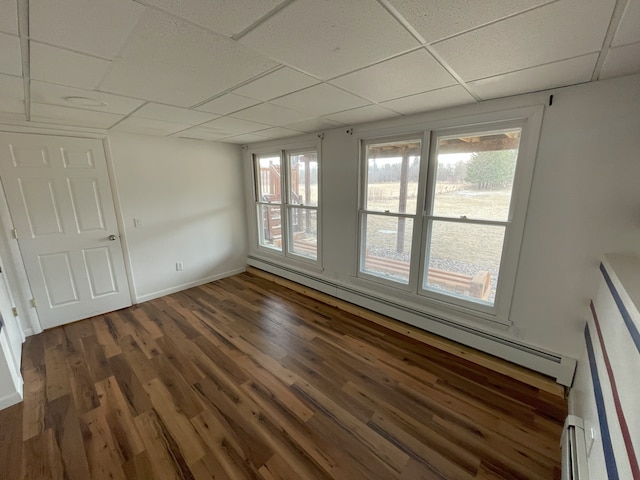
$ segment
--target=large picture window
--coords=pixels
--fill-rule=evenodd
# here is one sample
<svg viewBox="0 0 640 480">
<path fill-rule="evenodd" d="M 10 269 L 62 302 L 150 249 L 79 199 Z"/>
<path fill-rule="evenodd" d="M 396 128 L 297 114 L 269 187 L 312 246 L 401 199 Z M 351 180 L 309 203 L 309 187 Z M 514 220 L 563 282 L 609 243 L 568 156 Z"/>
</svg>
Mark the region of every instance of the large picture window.
<svg viewBox="0 0 640 480">
<path fill-rule="evenodd" d="M 258 244 L 269 251 L 306 262 L 318 262 L 319 178 L 319 165 L 317 149 L 300 149 L 302 150 L 282 151 L 254 155 L 255 188 L 258 228 Z"/>
<path fill-rule="evenodd" d="M 405 137 L 362 140 L 362 178 L 358 277 L 415 294 L 416 299 L 428 297 L 441 303 L 491 316 L 498 314 L 498 304 L 509 288 L 502 288 L 504 283 L 513 282 L 523 221 L 520 217 L 514 232 L 515 199 L 519 193 L 518 186 L 529 188 L 530 183 L 518 181 L 518 176 L 531 175 L 531 167 L 521 168 L 521 143 L 524 119 L 479 126 L 429 131 Z"/>
</svg>

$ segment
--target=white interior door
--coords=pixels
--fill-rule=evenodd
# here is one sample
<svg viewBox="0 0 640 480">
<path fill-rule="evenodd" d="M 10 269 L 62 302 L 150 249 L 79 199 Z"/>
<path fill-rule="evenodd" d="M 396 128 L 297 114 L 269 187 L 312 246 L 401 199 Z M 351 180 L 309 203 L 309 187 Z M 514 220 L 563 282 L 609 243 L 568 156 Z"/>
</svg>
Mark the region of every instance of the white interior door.
<svg viewBox="0 0 640 480">
<path fill-rule="evenodd" d="M 0 314 L 4 329 L 6 330 L 10 356 L 13 362 L 16 372 L 20 372 L 21 362 L 22 345 L 24 338 L 21 328 L 12 310 L 15 306 L 9 286 L 6 280 L 5 274 L 0 265 Z"/>
<path fill-rule="evenodd" d="M 49 328 L 132 305 L 130 297 L 102 142 L 98 140 L 37 135 L 0 133 L 0 173 L 24 263 L 42 327 Z"/>
</svg>

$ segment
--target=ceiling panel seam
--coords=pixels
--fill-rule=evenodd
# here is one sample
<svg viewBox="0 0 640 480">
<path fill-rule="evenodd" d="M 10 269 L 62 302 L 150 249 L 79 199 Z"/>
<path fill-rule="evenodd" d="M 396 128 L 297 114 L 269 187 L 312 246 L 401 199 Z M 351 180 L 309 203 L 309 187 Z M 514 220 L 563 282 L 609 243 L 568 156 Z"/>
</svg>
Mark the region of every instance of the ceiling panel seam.
<svg viewBox="0 0 640 480">
<path fill-rule="evenodd" d="M 18 0 L 18 30 L 20 42 L 23 84 L 24 108 L 26 121 L 30 121 L 31 115 L 30 66 L 29 19 L 29 0 Z"/>
<path fill-rule="evenodd" d="M 613 10 L 609 24 L 598 58 L 596 62 L 591 80 L 594 81 L 598 80 L 618 27 L 623 16 L 624 12 L 631 0 L 617 0 Z"/>
</svg>

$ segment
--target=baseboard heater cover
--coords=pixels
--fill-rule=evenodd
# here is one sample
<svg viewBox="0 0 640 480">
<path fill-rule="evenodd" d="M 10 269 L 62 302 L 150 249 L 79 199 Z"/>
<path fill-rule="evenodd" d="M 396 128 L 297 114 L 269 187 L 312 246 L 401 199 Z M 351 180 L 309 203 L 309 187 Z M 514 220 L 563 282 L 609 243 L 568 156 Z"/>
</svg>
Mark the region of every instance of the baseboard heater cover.
<svg viewBox="0 0 640 480">
<path fill-rule="evenodd" d="M 248 265 L 367 309 L 478 350 L 530 369 L 556 379 L 557 383 L 569 387 L 572 382 L 576 366 L 575 359 L 539 349 L 466 325 L 434 316 L 407 306 L 384 299 L 345 285 L 325 279 L 257 257 L 248 256 Z"/>
<path fill-rule="evenodd" d="M 589 480 L 589 474 L 587 458 L 587 452 L 584 425 L 583 419 L 574 415 L 568 415 L 565 422 L 561 441 L 562 455 L 562 480 Z"/>
</svg>

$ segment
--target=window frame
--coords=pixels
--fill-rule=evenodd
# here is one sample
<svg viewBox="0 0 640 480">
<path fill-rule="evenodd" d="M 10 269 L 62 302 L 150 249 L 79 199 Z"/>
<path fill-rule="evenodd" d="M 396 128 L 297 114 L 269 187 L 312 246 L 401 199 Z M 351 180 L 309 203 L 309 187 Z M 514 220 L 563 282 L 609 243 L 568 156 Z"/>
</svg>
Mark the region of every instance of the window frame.
<svg viewBox="0 0 640 480">
<path fill-rule="evenodd" d="M 320 192 L 321 188 L 320 173 L 320 159 L 319 150 L 316 146 L 312 148 L 299 148 L 283 150 L 282 153 L 286 163 L 285 174 L 286 193 L 283 197 L 287 221 L 287 236 L 285 256 L 319 265 L 320 261 Z M 317 182 L 318 186 L 317 199 L 316 205 L 306 205 L 303 203 L 297 204 L 292 202 L 291 194 L 293 191 L 291 181 L 291 155 L 298 155 L 313 152 L 316 154 L 316 162 L 318 166 Z M 316 230 L 317 234 L 316 251 L 316 259 L 292 251 L 293 243 L 292 235 L 294 234 L 292 226 L 290 226 L 291 220 L 291 214 L 294 209 L 299 209 L 316 212 Z"/>
<path fill-rule="evenodd" d="M 382 143 L 399 139 L 417 138 L 416 125 L 383 130 L 379 129 L 365 130 L 358 135 L 360 154 L 360 175 L 358 215 L 358 232 L 354 281 L 373 290 L 389 293 L 389 286 L 408 304 L 421 305 L 424 310 L 455 321 L 483 320 L 507 326 L 511 324 L 509 317 L 511 309 L 533 176 L 544 106 L 536 105 L 498 112 L 494 112 L 461 118 L 455 118 L 420 124 L 423 139 L 418 192 L 424 196 L 419 204 L 415 222 L 410 264 L 410 282 L 405 285 L 390 281 L 363 271 L 365 253 L 363 219 L 366 191 L 366 144 Z M 428 259 L 428 217 L 432 203 L 436 176 L 437 158 L 434 154 L 437 148 L 437 137 L 466 133 L 483 134 L 513 128 L 521 128 L 521 134 L 508 218 L 510 226 L 505 229 L 496 294 L 493 307 L 459 297 L 422 288 Z"/>
<path fill-rule="evenodd" d="M 252 164 L 252 173 L 255 220 L 254 224 L 257 229 L 256 246 L 259 252 L 268 256 L 273 256 L 281 260 L 285 259 L 290 263 L 313 269 L 320 269 L 322 264 L 321 205 L 322 190 L 321 183 L 321 144 L 312 142 L 300 144 L 284 145 L 261 148 L 250 151 L 250 157 Z M 298 205 L 290 202 L 290 194 L 288 190 L 290 186 L 290 155 L 314 151 L 317 157 L 318 171 L 318 201 L 316 206 Z M 304 208 L 316 211 L 317 219 L 317 238 L 316 259 L 290 251 L 291 233 L 289 213 L 292 208 Z M 280 202 L 265 202 L 260 200 L 260 174 L 259 157 L 273 156 L 280 158 Z M 272 205 L 280 208 L 281 236 L 281 248 L 274 248 L 263 243 L 263 234 L 261 226 L 261 208 L 265 205 Z"/>
<path fill-rule="evenodd" d="M 382 137 L 376 137 L 365 139 L 360 139 L 360 179 L 358 220 L 357 277 L 385 285 L 389 287 L 407 292 L 415 291 L 419 272 L 415 271 L 410 261 L 409 277 L 407 283 L 398 282 L 364 270 L 366 251 L 366 246 L 362 243 L 366 241 L 366 216 L 375 215 L 396 218 L 408 218 L 413 220 L 413 225 L 411 249 L 411 259 L 415 256 L 417 247 L 419 250 L 419 221 L 421 206 L 424 202 L 424 193 L 422 189 L 418 188 L 415 214 L 374 210 L 370 210 L 364 207 L 367 203 L 368 170 L 367 145 L 416 140 L 421 141 L 419 175 L 419 186 L 425 173 L 426 166 L 422 160 L 428 151 L 429 139 L 425 132 L 420 131 Z"/>
</svg>

